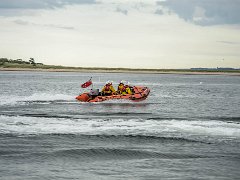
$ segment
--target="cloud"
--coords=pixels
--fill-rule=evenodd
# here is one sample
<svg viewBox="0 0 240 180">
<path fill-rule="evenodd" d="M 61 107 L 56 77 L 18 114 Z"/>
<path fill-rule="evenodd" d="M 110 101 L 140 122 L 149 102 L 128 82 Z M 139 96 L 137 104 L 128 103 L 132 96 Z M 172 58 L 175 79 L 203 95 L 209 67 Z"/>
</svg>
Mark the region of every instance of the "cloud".
<svg viewBox="0 0 240 180">
<path fill-rule="evenodd" d="M 16 24 L 23 25 L 29 25 L 29 22 L 22 20 L 19 19 L 14 21 Z"/>
<path fill-rule="evenodd" d="M 207 26 L 203 27 L 195 24 L 204 22 L 213 19 L 208 14 L 208 9 L 200 3 L 196 4 L 190 3 L 193 7 L 183 6 L 182 13 L 187 11 L 185 19 L 179 15 L 167 6 L 152 0 L 95 0 L 96 4 L 74 5 L 58 5 L 63 8 L 45 9 L 7 9 L 13 13 L 17 11 L 24 13 L 28 12 L 37 13 L 37 15 L 31 15 L 8 17 L 0 17 L 0 38 L 2 42 L 0 46 L 2 56 L 15 59 L 20 58 L 25 59 L 33 57 L 46 64 L 58 64 L 71 66 L 100 67 L 121 67 L 144 68 L 178 68 L 201 67 L 225 67 L 223 66 L 239 67 L 240 47 L 239 25 L 224 26 Z M 219 59 L 225 59 L 224 64 L 219 64 Z M 126 11 L 128 15 L 123 15 Z"/>
<path fill-rule="evenodd" d="M 14 21 L 13 22 L 19 25 L 27 26 L 28 25 L 35 26 L 39 26 L 51 28 L 63 29 L 68 30 L 74 30 L 75 28 L 71 26 L 58 25 L 54 24 L 41 24 L 33 23 L 26 21 L 18 19 Z"/>
<path fill-rule="evenodd" d="M 240 24 L 240 13 L 239 9 L 240 5 L 240 1 L 238 0 L 180 0 L 167 0 L 165 1 L 158 1 L 157 4 L 166 8 L 167 8 L 175 13 L 181 18 L 182 18 L 186 21 L 205 26 L 208 25 L 230 24 Z"/>
<path fill-rule="evenodd" d="M 160 9 L 157 9 L 155 12 L 155 14 L 162 15 L 165 13 Z"/>
<path fill-rule="evenodd" d="M 49 9 L 62 7 L 66 5 L 79 4 L 92 4 L 96 3 L 95 0 L 36 0 L 20 0 L 22 1 L 16 0 L 1 0 L 0 3 L 0 9 Z"/>
<path fill-rule="evenodd" d="M 240 42 L 228 41 L 218 41 L 216 42 L 225 44 L 234 45 L 239 45 L 240 43 Z"/>
<path fill-rule="evenodd" d="M 87 4 L 89 4 L 90 5 L 98 3 L 94 0 L 20 0 L 0 0 L 0 16 L 10 17 L 27 15 L 30 16 L 32 16 L 40 12 L 36 10 L 63 8 L 62 7 L 68 5 Z"/>
<path fill-rule="evenodd" d="M 124 9 L 122 9 L 118 7 L 116 10 L 116 11 L 121 13 L 125 15 L 129 14 L 128 13 L 128 10 Z"/>
</svg>

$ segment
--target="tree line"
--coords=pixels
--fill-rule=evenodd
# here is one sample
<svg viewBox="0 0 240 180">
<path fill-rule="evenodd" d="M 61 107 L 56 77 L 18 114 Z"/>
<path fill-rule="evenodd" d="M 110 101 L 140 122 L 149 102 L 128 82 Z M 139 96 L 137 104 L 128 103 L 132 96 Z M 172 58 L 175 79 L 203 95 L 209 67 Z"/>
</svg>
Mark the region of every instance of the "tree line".
<svg viewBox="0 0 240 180">
<path fill-rule="evenodd" d="M 12 59 L 4 58 L 0 58 L 0 65 L 4 65 L 6 63 L 21 64 L 32 64 L 34 66 L 39 65 L 43 65 L 43 63 L 36 63 L 34 59 L 35 58 L 31 58 L 27 61 L 25 61 L 21 59 L 14 59 L 16 60 Z"/>
</svg>

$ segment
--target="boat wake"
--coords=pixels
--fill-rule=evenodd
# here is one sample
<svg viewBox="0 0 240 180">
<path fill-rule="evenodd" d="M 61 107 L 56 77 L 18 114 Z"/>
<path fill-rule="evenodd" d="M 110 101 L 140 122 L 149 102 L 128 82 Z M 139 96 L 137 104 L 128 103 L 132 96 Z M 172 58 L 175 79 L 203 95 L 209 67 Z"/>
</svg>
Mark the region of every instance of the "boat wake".
<svg viewBox="0 0 240 180">
<path fill-rule="evenodd" d="M 58 103 L 62 103 L 67 102 L 71 103 L 72 102 L 76 102 L 74 98 L 74 95 L 58 94 L 37 93 L 36 93 L 29 96 L 10 96 L 12 97 L 6 96 L 0 96 L 0 106 L 9 105 L 13 105 L 20 104 L 20 105 L 32 103 L 43 104 L 47 104 L 55 102 Z"/>
</svg>

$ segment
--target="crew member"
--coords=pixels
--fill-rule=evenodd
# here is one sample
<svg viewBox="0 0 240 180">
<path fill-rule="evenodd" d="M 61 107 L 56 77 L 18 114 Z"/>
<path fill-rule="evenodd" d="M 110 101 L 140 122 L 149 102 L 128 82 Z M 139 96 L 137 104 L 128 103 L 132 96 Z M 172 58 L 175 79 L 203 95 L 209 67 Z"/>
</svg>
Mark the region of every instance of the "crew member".
<svg viewBox="0 0 240 180">
<path fill-rule="evenodd" d="M 118 94 L 122 94 L 123 91 L 125 91 L 125 89 L 123 81 L 119 81 L 121 82 L 119 83 L 117 92 Z"/>
<path fill-rule="evenodd" d="M 122 94 L 132 94 L 131 88 L 130 87 L 128 82 L 127 84 L 125 84 L 123 89 Z"/>
<path fill-rule="evenodd" d="M 112 85 L 112 82 L 111 81 L 107 81 L 101 92 L 103 94 L 101 95 L 108 96 L 114 94 L 116 94 L 116 91 Z"/>
</svg>

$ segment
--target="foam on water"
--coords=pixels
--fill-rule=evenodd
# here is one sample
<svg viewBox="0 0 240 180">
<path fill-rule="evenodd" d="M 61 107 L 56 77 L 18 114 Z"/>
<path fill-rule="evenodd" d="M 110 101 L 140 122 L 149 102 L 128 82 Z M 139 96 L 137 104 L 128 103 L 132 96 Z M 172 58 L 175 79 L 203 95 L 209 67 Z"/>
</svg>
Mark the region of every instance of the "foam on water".
<svg viewBox="0 0 240 180">
<path fill-rule="evenodd" d="M 14 105 L 18 103 L 23 104 L 27 102 L 44 101 L 42 102 L 54 101 L 58 101 L 60 100 L 65 101 L 69 101 L 74 100 L 75 95 L 58 94 L 39 93 L 35 93 L 29 96 L 15 96 L 17 95 L 9 96 L 0 96 L 0 105 Z"/>
<path fill-rule="evenodd" d="M 181 120 L 145 120 L 140 118 L 136 119 L 133 118 L 128 120 L 120 118 L 116 119 L 107 118 L 77 119 L 65 118 L 37 117 L 15 116 L 10 116 L 0 115 L 0 134 L 27 134 L 50 134 L 54 133 L 61 134 L 69 134 L 92 135 L 112 135 L 116 136 L 121 135 L 146 136 L 163 137 L 185 138 L 188 139 L 201 138 L 205 139 L 206 137 L 222 139 L 230 138 L 231 139 L 240 139 L 240 124 L 232 122 L 214 121 L 201 121 L 193 120 L 195 121 Z"/>
</svg>

